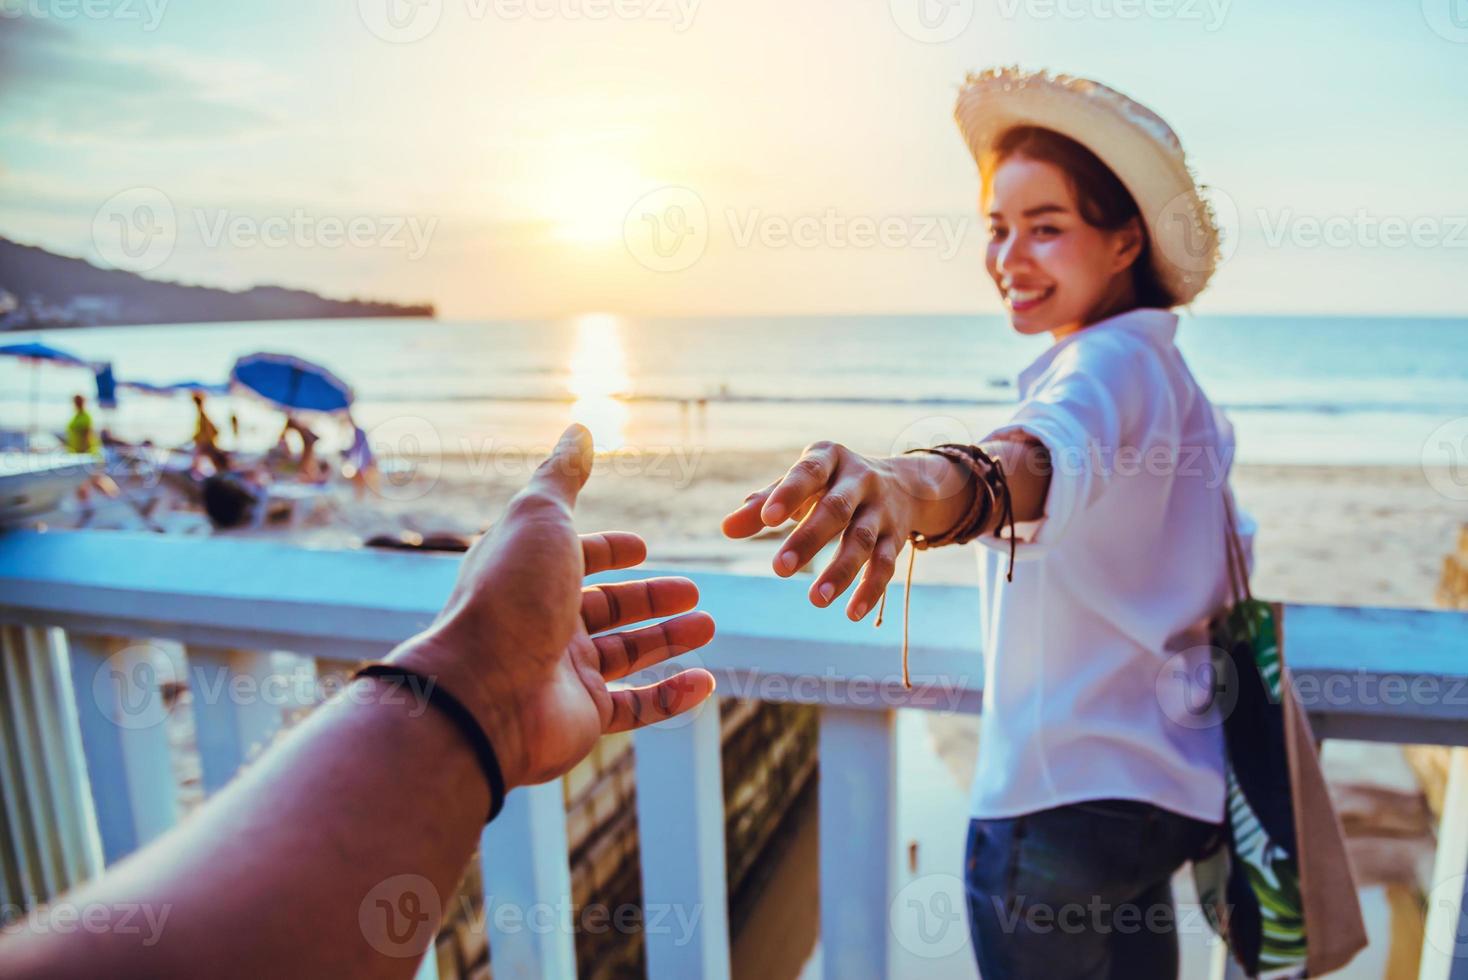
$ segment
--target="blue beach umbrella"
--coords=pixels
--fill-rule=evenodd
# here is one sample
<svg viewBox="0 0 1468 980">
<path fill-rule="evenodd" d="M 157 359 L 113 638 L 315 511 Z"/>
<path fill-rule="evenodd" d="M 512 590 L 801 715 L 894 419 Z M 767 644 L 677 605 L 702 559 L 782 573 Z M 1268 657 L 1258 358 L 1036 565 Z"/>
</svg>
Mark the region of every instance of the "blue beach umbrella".
<svg viewBox="0 0 1468 980">
<path fill-rule="evenodd" d="M 334 412 L 348 408 L 354 399 L 351 387 L 320 365 L 290 355 L 262 352 L 239 358 L 233 367 L 230 378 L 232 384 L 246 389 L 286 411 L 305 411 Z"/>
<path fill-rule="evenodd" d="M 168 384 L 158 384 L 142 381 L 128 381 L 120 382 L 120 387 L 146 394 L 169 396 L 182 392 L 202 392 L 206 394 L 224 396 L 230 392 L 227 384 L 213 384 L 192 380 L 187 380 Z"/>
<path fill-rule="evenodd" d="M 34 435 L 37 424 L 38 372 L 39 365 L 44 362 L 73 367 L 88 367 L 87 363 L 80 358 L 66 351 L 38 342 L 27 342 L 0 346 L 0 356 L 16 357 L 31 362 L 32 374 L 29 432 Z"/>
<path fill-rule="evenodd" d="M 84 366 L 86 362 L 69 352 L 38 342 L 27 342 L 0 346 L 0 356 L 11 356 L 39 362 L 46 361 L 75 366 Z"/>
</svg>

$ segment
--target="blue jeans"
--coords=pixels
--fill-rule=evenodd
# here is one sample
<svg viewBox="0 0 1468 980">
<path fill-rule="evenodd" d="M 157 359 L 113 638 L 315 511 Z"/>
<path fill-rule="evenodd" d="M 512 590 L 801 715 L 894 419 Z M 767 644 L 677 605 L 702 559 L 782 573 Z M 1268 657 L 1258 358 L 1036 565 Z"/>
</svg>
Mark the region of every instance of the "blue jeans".
<svg viewBox="0 0 1468 980">
<path fill-rule="evenodd" d="M 970 930 L 982 980 L 1063 980 L 1122 977 L 1140 980 L 1174 980 L 1178 972 L 1178 944 L 1170 879 L 1182 864 L 1203 852 L 1219 828 L 1148 804 L 1129 800 L 1092 800 L 1004 819 L 975 819 L 970 822 L 965 874 Z"/>
</svg>

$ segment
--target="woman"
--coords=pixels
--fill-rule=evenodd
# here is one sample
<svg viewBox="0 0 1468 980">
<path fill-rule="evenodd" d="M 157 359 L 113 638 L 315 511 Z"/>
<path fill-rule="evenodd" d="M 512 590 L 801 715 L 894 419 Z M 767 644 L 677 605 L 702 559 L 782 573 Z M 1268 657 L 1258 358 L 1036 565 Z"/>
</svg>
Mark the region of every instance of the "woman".
<svg viewBox="0 0 1468 980">
<path fill-rule="evenodd" d="M 1201 392 L 1173 343 L 1178 317 L 1169 310 L 1197 296 L 1217 262 L 1217 231 L 1170 129 L 1149 110 L 1092 81 L 1005 69 L 970 77 L 959 98 L 958 121 L 981 172 L 981 212 L 990 227 L 985 266 L 1018 333 L 1051 337 L 1049 348 L 1019 374 L 1020 405 L 1009 422 L 976 441 L 979 448 L 873 459 L 833 443 L 815 443 L 781 480 L 754 494 L 724 522 L 726 534 L 743 538 L 798 518 L 775 561 L 776 573 L 789 577 L 839 534 L 836 557 L 811 585 L 811 602 L 828 607 L 861 575 L 846 609 L 849 619 L 863 619 L 884 593 L 901 547 L 979 540 L 985 693 L 966 862 L 969 923 L 983 977 L 1174 977 L 1179 963 L 1169 879 L 1187 860 L 1211 845 L 1224 810 L 1223 743 L 1208 684 L 1207 617 L 1228 602 L 1224 543 L 1232 428 Z"/>
</svg>

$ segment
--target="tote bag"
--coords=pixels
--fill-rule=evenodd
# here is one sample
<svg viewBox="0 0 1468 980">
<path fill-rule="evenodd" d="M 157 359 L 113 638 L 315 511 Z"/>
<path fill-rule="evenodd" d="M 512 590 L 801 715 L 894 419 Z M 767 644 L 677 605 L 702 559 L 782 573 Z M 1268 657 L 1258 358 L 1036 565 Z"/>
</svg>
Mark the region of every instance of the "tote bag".
<svg viewBox="0 0 1468 980">
<path fill-rule="evenodd" d="M 1231 954 L 1249 975 L 1318 976 L 1344 966 L 1367 941 L 1340 823 L 1328 793 L 1307 715 L 1299 703 L 1284 658 L 1283 605 L 1254 599 L 1248 585 L 1248 568 L 1225 487 L 1226 548 L 1232 601 L 1210 623 L 1214 660 L 1214 697 L 1226 710 L 1223 721 L 1226 749 L 1226 800 L 1222 834 L 1217 848 L 1192 863 L 1199 899 L 1212 926 L 1227 941 Z"/>
</svg>

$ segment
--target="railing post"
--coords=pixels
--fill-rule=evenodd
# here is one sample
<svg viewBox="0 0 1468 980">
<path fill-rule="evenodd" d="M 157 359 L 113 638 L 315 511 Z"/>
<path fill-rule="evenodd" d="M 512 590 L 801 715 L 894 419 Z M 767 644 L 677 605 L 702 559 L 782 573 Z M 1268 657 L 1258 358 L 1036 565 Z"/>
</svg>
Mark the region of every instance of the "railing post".
<svg viewBox="0 0 1468 980">
<path fill-rule="evenodd" d="M 68 842 L 63 846 L 64 861 L 69 878 L 68 886 L 94 877 L 103 868 L 103 857 L 96 829 L 85 760 L 81 744 L 65 644 L 61 631 L 55 628 L 30 626 L 23 629 L 24 641 L 32 659 L 33 705 L 46 730 L 46 752 L 51 761 L 48 767 L 56 806 L 51 819 L 57 824 L 56 833 Z"/>
<path fill-rule="evenodd" d="M 287 694 L 288 682 L 272 685 L 277 676 L 271 665 L 271 654 L 190 644 L 187 648 L 189 685 L 204 792 L 210 796 L 224 786 L 245 762 L 266 745 L 283 724 L 282 699 Z"/>
<path fill-rule="evenodd" d="M 565 806 L 561 779 L 544 784 L 519 788 L 510 793 L 501 814 L 483 832 L 480 843 L 481 876 L 483 884 L 485 925 L 489 936 L 492 973 L 500 980 L 539 980 L 543 977 L 575 977 L 576 973 Z"/>
<path fill-rule="evenodd" d="M 1237 960 L 1232 956 L 1226 941 L 1219 937 L 1215 937 L 1212 955 L 1212 980 L 1247 980 L 1247 974 Z"/>
<path fill-rule="evenodd" d="M 647 971 L 651 980 L 691 977 L 728 978 L 731 968 L 728 926 L 720 713 L 718 699 L 713 697 L 691 713 L 634 733 L 634 753 L 637 777 L 637 806 Z"/>
<path fill-rule="evenodd" d="M 824 976 L 833 980 L 888 976 L 890 969 L 890 909 L 896 877 L 896 762 L 895 711 L 884 709 L 822 707 L 820 718 L 819 755 L 819 832 L 821 952 Z"/>
<path fill-rule="evenodd" d="M 68 633 L 73 693 L 104 860 L 109 866 L 170 828 L 177 821 L 178 803 L 167 730 L 168 711 L 160 685 L 176 677 L 172 662 L 154 642 Z"/>
<path fill-rule="evenodd" d="M 1438 834 L 1437 851 L 1428 903 L 1428 915 L 1418 980 L 1468 980 L 1468 919 L 1464 916 L 1468 907 L 1468 747 L 1453 748 L 1448 774 L 1447 789 Z"/>
</svg>

